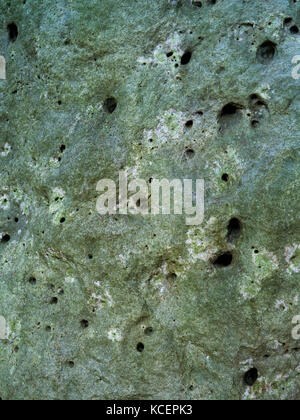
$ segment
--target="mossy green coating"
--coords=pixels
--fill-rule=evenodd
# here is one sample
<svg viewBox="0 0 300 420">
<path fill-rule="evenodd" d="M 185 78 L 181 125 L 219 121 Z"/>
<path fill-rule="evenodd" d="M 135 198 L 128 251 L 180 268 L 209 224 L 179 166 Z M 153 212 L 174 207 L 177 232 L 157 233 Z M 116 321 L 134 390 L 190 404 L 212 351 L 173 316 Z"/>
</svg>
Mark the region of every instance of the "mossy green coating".
<svg viewBox="0 0 300 420">
<path fill-rule="evenodd" d="M 85 0 L 0 0 L 0 53 L 7 61 L 7 80 L 0 80 L 0 233 L 11 238 L 0 243 L 0 313 L 7 321 L 7 340 L 0 340 L 0 398 L 9 399 L 300 399 L 300 344 L 291 335 L 293 317 L 300 314 L 300 220 L 299 81 L 292 77 L 293 57 L 300 54 L 300 37 L 283 23 L 290 16 L 294 25 L 300 25 L 300 1 L 279 0 L 265 1 L 218 0 L 215 5 L 203 0 L 201 8 L 189 0 Z M 97 182 L 104 178 L 118 179 L 119 170 L 128 170 L 132 178 L 204 178 L 206 183 L 206 211 L 203 226 L 189 227 L 182 216 L 101 216 L 96 212 Z M 234 216 L 240 220 L 243 229 L 233 241 L 228 240 L 228 223 Z M 243 375 L 252 367 L 258 368 L 259 378 L 252 388 L 243 383 Z M 212 263 L 221 252 L 233 253 L 232 265 L 223 268 Z M 7 26 L 10 22 L 18 26 L 18 39 L 8 38 Z M 274 53 L 262 54 L 260 48 L 267 40 L 275 45 Z M 111 113 L 105 103 L 108 98 L 115 98 L 117 106 Z M 236 104 L 236 113 L 223 115 L 226 104 Z M 190 62 L 182 66 L 181 57 L 187 51 L 193 53 Z M 195 151 L 191 159 L 185 157 L 186 148 Z M 137 351 L 137 343 L 144 343 L 144 351 Z M 191 119 L 194 125 L 189 128 L 184 124 Z"/>
</svg>

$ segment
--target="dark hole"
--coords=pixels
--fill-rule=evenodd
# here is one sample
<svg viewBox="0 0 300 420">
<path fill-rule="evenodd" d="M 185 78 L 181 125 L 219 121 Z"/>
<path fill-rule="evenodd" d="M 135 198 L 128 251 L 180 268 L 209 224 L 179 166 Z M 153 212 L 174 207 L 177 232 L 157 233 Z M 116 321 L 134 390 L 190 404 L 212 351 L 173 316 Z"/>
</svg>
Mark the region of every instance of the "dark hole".
<svg viewBox="0 0 300 420">
<path fill-rule="evenodd" d="M 52 298 L 50 303 L 53 305 L 56 305 L 58 302 L 58 298 L 56 297 L 54 297 Z"/>
<path fill-rule="evenodd" d="M 143 352 L 143 351 L 145 347 L 143 343 L 138 343 L 137 346 L 137 351 L 139 352 Z"/>
<path fill-rule="evenodd" d="M 63 223 L 67 220 L 65 218 L 61 218 L 60 221 L 60 223 Z"/>
<path fill-rule="evenodd" d="M 19 222 L 19 219 L 17 217 L 14 219 L 16 224 L 17 223 Z"/>
<path fill-rule="evenodd" d="M 149 327 L 145 329 L 145 335 L 149 336 L 153 334 L 153 328 L 151 327 Z"/>
<path fill-rule="evenodd" d="M 299 28 L 295 25 L 290 28 L 290 32 L 293 34 L 298 34 L 299 32 Z"/>
<path fill-rule="evenodd" d="M 169 58 L 172 57 L 174 53 L 172 52 L 170 52 L 165 55 Z"/>
<path fill-rule="evenodd" d="M 167 280 L 171 281 L 175 281 L 177 278 L 177 277 L 176 273 L 169 273 L 167 276 Z"/>
<path fill-rule="evenodd" d="M 52 330 L 50 326 L 48 326 L 45 328 L 46 332 L 51 332 L 51 330 Z"/>
<path fill-rule="evenodd" d="M 258 370 L 255 368 L 253 368 L 246 372 L 244 376 L 244 380 L 245 384 L 249 386 L 253 386 L 257 380 L 258 378 Z"/>
<path fill-rule="evenodd" d="M 224 174 L 222 175 L 222 179 L 224 182 L 228 182 L 229 180 L 229 175 L 228 174 Z"/>
<path fill-rule="evenodd" d="M 217 0 L 209 0 L 208 3 L 212 5 L 215 5 L 217 2 Z"/>
<path fill-rule="evenodd" d="M 93 255 L 91 254 L 89 254 L 88 257 L 89 259 L 93 259 Z"/>
<path fill-rule="evenodd" d="M 10 239 L 10 235 L 6 234 L 2 236 L 2 238 L 1 242 L 4 243 L 8 243 L 9 242 L 11 238 Z"/>
<path fill-rule="evenodd" d="M 184 155 L 185 153 L 185 157 L 189 159 L 192 159 L 195 155 L 195 151 L 192 149 L 186 149 Z"/>
<path fill-rule="evenodd" d="M 288 26 L 288 25 L 292 23 L 293 19 L 289 17 L 290 18 L 285 18 L 284 23 L 284 25 Z"/>
<path fill-rule="evenodd" d="M 240 236 L 242 227 L 240 221 L 236 218 L 232 218 L 229 223 L 228 226 L 228 235 L 227 237 L 229 241 L 231 241 L 238 238 Z"/>
<path fill-rule="evenodd" d="M 16 24 L 14 23 L 10 23 L 7 27 L 9 39 L 11 42 L 15 42 L 17 40 L 18 36 L 18 28 Z"/>
<path fill-rule="evenodd" d="M 73 361 L 69 361 L 68 364 L 70 368 L 74 368 L 75 365 Z"/>
<path fill-rule="evenodd" d="M 259 126 L 259 121 L 257 120 L 252 120 L 251 123 L 252 127 L 255 128 Z"/>
<path fill-rule="evenodd" d="M 226 105 L 225 105 L 222 110 L 221 113 L 221 117 L 227 116 L 230 115 L 235 115 L 237 113 L 238 109 L 238 108 L 235 104 L 231 103 L 230 103 Z"/>
<path fill-rule="evenodd" d="M 17 345 L 14 349 L 14 352 L 17 353 L 19 352 L 19 348 Z"/>
<path fill-rule="evenodd" d="M 213 262 L 213 264 L 217 267 L 227 267 L 231 265 L 233 258 L 233 256 L 231 252 L 225 252 L 217 257 Z"/>
<path fill-rule="evenodd" d="M 89 327 L 89 322 L 86 320 L 82 320 L 80 324 L 81 324 L 81 327 L 85 329 Z"/>
<path fill-rule="evenodd" d="M 58 105 L 62 105 L 62 101 L 60 99 L 58 102 Z"/>
<path fill-rule="evenodd" d="M 60 148 L 61 153 L 63 153 L 65 151 L 66 147 L 65 145 L 61 145 Z"/>
<path fill-rule="evenodd" d="M 191 128 L 193 125 L 193 120 L 188 120 L 190 121 L 187 121 L 185 125 L 186 127 L 187 128 Z"/>
<path fill-rule="evenodd" d="M 32 277 L 30 277 L 29 282 L 31 285 L 35 285 L 37 281 L 36 282 L 36 278 Z"/>
<path fill-rule="evenodd" d="M 186 52 L 185 52 L 181 59 L 181 65 L 186 65 L 190 62 L 192 55 L 193 54 L 189 51 L 188 51 Z"/>
<path fill-rule="evenodd" d="M 193 1 L 192 5 L 193 3 L 193 5 L 198 7 L 202 7 L 202 2 L 200 1 Z"/>
<path fill-rule="evenodd" d="M 117 107 L 117 102 L 115 98 L 111 97 L 111 98 L 106 99 L 104 103 L 104 109 L 109 113 L 113 113 Z"/>
<path fill-rule="evenodd" d="M 259 62 L 263 64 L 267 64 L 272 61 L 275 56 L 276 52 L 276 44 L 270 41 L 265 41 L 258 49 L 257 54 L 257 58 Z"/>
</svg>

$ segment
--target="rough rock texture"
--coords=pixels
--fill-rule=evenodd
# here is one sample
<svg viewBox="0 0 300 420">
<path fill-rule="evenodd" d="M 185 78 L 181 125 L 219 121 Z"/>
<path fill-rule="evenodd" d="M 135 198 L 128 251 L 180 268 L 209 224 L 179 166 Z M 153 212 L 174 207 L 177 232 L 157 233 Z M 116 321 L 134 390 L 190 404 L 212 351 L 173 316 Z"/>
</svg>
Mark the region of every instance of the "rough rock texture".
<svg viewBox="0 0 300 420">
<path fill-rule="evenodd" d="M 0 0 L 0 52 L 7 60 L 7 80 L 0 80 L 0 170 L 0 286 L 0 313 L 7 321 L 7 340 L 0 340 L 0 397 L 7 399 L 300 399 L 300 344 L 291 337 L 293 316 L 300 314 L 300 270 L 299 81 L 292 78 L 292 58 L 299 53 L 300 4 L 299 0 L 218 0 L 214 1 L 120 0 Z M 206 183 L 206 211 L 204 224 L 199 227 L 186 226 L 184 216 L 99 216 L 96 211 L 96 183 L 103 178 L 118 179 L 119 169 L 128 170 L 132 178 L 204 178 Z"/>
</svg>

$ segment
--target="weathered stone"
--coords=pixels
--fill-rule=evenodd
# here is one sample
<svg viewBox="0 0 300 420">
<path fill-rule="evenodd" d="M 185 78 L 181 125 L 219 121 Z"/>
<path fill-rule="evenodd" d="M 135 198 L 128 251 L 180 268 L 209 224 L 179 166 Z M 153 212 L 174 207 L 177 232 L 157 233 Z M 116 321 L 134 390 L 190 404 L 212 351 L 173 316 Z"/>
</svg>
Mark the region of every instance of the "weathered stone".
<svg viewBox="0 0 300 420">
<path fill-rule="evenodd" d="M 6 61 L 6 80 L 0 80 L 0 167 L 1 171 L 0 188 L 0 314 L 6 321 L 7 339 L 0 341 L 0 397 L 6 399 L 300 399 L 300 345 L 291 335 L 293 317 L 300 314 L 300 271 L 299 80 L 291 75 L 297 63 L 292 58 L 300 54 L 299 36 L 300 6 L 297 0 L 248 1 L 230 0 L 204 1 L 130 0 L 42 0 L 2 0 L 0 7 L 0 53 Z M 184 216 L 101 216 L 96 212 L 97 182 L 103 178 L 118 179 L 119 170 L 128 170 L 131 178 L 204 178 L 206 183 L 206 212 L 203 226 L 186 226 Z"/>
</svg>

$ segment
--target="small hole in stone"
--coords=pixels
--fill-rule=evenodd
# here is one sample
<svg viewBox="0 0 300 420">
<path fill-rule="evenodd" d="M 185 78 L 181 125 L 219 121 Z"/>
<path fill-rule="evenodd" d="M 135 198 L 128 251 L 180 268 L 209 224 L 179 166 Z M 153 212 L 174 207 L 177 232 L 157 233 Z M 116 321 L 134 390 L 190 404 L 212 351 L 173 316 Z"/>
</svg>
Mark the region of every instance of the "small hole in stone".
<svg viewBox="0 0 300 420">
<path fill-rule="evenodd" d="M 192 128 L 194 123 L 193 120 L 190 120 L 186 122 L 185 127 L 188 128 Z"/>
<path fill-rule="evenodd" d="M 148 327 L 147 329 L 146 327 L 144 334 L 145 332 L 145 335 L 149 336 L 153 334 L 153 328 L 152 327 Z"/>
<path fill-rule="evenodd" d="M 186 149 L 184 153 L 184 155 L 187 159 L 191 159 L 194 158 L 195 155 L 195 151 L 194 150 L 189 148 L 190 149 Z"/>
<path fill-rule="evenodd" d="M 6 234 L 5 233 L 2 237 L 1 242 L 4 243 L 8 243 L 10 240 L 11 239 L 10 235 Z"/>
<path fill-rule="evenodd" d="M 117 107 L 117 102 L 115 98 L 111 97 L 111 98 L 106 99 L 104 103 L 104 109 L 109 113 L 113 113 Z"/>
<path fill-rule="evenodd" d="M 201 8 L 203 4 L 202 3 L 201 1 L 193 1 L 192 4 L 197 7 L 200 7 Z"/>
<path fill-rule="evenodd" d="M 60 152 L 63 153 L 65 151 L 66 147 L 64 144 L 60 146 Z"/>
<path fill-rule="evenodd" d="M 11 42 L 15 42 L 17 40 L 18 36 L 18 28 L 16 24 L 14 23 L 10 23 L 7 27 L 9 39 Z"/>
<path fill-rule="evenodd" d="M 93 259 L 93 255 L 91 254 L 89 254 L 88 257 L 90 260 Z"/>
<path fill-rule="evenodd" d="M 14 219 L 15 223 L 18 223 L 19 221 L 19 219 L 17 217 Z"/>
<path fill-rule="evenodd" d="M 225 174 L 222 175 L 222 179 L 224 182 L 228 182 L 229 180 L 229 175 L 225 173 Z"/>
<path fill-rule="evenodd" d="M 276 44 L 270 41 L 265 41 L 258 49 L 257 54 L 257 58 L 259 62 L 263 64 L 267 64 L 272 61 L 275 56 L 276 52 Z"/>
<path fill-rule="evenodd" d="M 286 26 L 290 25 L 293 21 L 293 19 L 289 17 L 287 18 L 285 18 L 284 21 L 284 25 Z"/>
<path fill-rule="evenodd" d="M 172 281 L 176 281 L 177 277 L 176 273 L 169 273 L 167 276 L 167 280 Z"/>
<path fill-rule="evenodd" d="M 31 285 L 35 285 L 37 281 L 36 282 L 36 278 L 32 277 L 29 278 L 29 282 Z"/>
<path fill-rule="evenodd" d="M 293 34 L 298 34 L 299 32 L 299 28 L 295 25 L 290 28 L 290 32 Z"/>
<path fill-rule="evenodd" d="M 46 326 L 45 330 L 47 331 L 45 332 L 51 332 L 52 330 L 50 326 Z"/>
<path fill-rule="evenodd" d="M 190 62 L 192 55 L 193 54 L 189 51 L 188 51 L 186 52 L 185 52 L 181 59 L 181 65 L 186 65 Z"/>
<path fill-rule="evenodd" d="M 174 53 L 173 52 L 169 52 L 165 55 L 169 58 L 172 57 Z"/>
<path fill-rule="evenodd" d="M 217 257 L 213 262 L 213 265 L 217 267 L 227 267 L 231 265 L 233 258 L 233 256 L 231 252 L 225 252 Z"/>
<path fill-rule="evenodd" d="M 253 120 L 251 121 L 251 125 L 253 128 L 257 128 L 259 125 L 259 121 L 257 120 Z"/>
<path fill-rule="evenodd" d="M 68 364 L 68 365 L 70 368 L 74 368 L 75 365 L 73 361 L 69 361 Z"/>
<path fill-rule="evenodd" d="M 137 347 L 137 351 L 139 352 L 143 352 L 145 347 L 143 343 L 138 343 L 136 349 Z"/>
<path fill-rule="evenodd" d="M 244 377 L 244 381 L 246 385 L 251 386 L 253 386 L 256 382 L 258 378 L 258 370 L 255 368 L 253 368 L 251 369 L 245 373 Z"/>
<path fill-rule="evenodd" d="M 60 219 L 60 223 L 64 223 L 66 220 L 64 217 Z"/>
<path fill-rule="evenodd" d="M 234 241 L 232 240 L 238 239 L 241 233 L 242 227 L 240 222 L 239 219 L 235 218 L 232 218 L 229 223 L 228 226 L 228 233 L 227 237 L 229 241 Z"/>
<path fill-rule="evenodd" d="M 14 352 L 17 353 L 19 352 L 19 348 L 17 345 L 14 349 Z"/>
<path fill-rule="evenodd" d="M 58 302 L 58 298 L 57 297 L 53 297 L 50 302 L 52 305 L 56 305 Z"/>
<path fill-rule="evenodd" d="M 221 117 L 232 115 L 235 115 L 239 109 L 238 106 L 232 103 L 228 103 L 230 104 L 225 105 L 222 110 L 221 113 Z"/>
<path fill-rule="evenodd" d="M 89 326 L 89 322 L 86 320 L 82 320 L 80 323 L 82 328 L 85 329 L 87 329 Z"/>
</svg>

